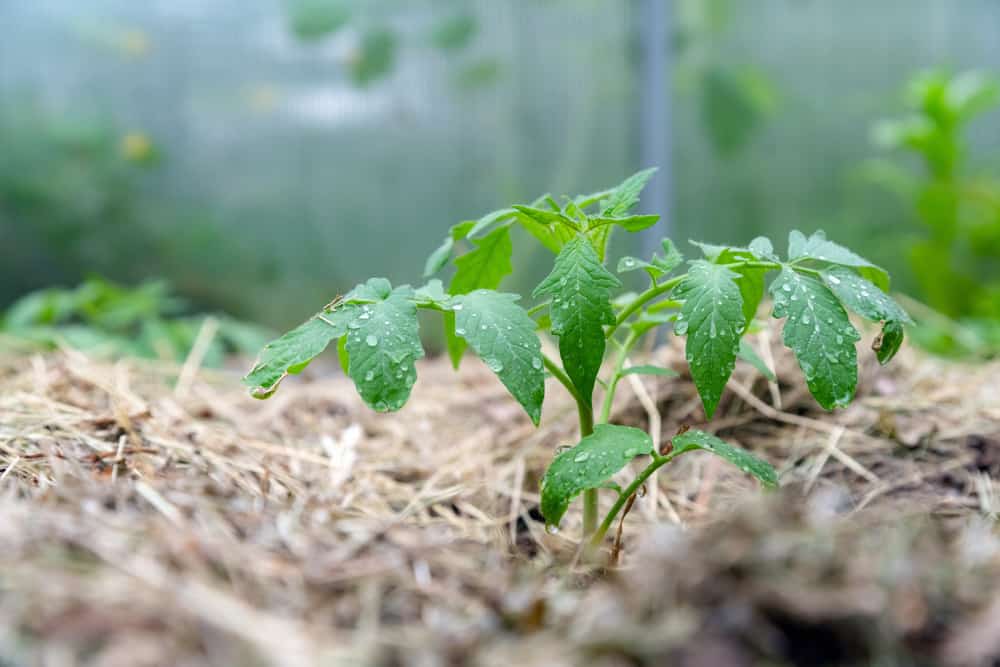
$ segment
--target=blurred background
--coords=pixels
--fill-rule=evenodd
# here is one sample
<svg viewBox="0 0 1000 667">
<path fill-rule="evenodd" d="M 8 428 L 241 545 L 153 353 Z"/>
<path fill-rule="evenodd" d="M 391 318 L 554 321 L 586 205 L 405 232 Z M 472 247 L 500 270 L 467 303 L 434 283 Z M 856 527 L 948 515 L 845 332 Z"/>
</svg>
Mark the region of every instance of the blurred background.
<svg viewBox="0 0 1000 667">
<path fill-rule="evenodd" d="M 966 335 L 953 323 L 1000 321 L 1000 118 L 993 72 L 1000 70 L 1000 4 L 994 0 L 277 0 L 9 0 L 0 2 L 0 296 L 6 330 L 47 338 L 42 328 L 71 323 L 82 342 L 98 327 L 132 341 L 140 324 L 143 354 L 166 357 L 157 335 L 172 336 L 180 355 L 202 325 L 167 316 L 195 312 L 229 313 L 222 326 L 230 345 L 253 347 L 265 333 L 241 321 L 276 329 L 295 324 L 363 278 L 381 274 L 396 282 L 419 282 L 425 258 L 454 223 L 546 192 L 568 194 L 603 189 L 646 165 L 662 166 L 644 207 L 667 216 L 654 235 L 742 244 L 763 233 L 782 248 L 789 228 L 819 229 L 891 270 L 895 289 L 913 297 L 924 321 L 942 325 L 924 341 L 945 353 Z M 525 287 L 549 268 L 547 250 L 516 253 Z M 618 253 L 638 254 L 650 239 L 618 237 Z"/>
</svg>

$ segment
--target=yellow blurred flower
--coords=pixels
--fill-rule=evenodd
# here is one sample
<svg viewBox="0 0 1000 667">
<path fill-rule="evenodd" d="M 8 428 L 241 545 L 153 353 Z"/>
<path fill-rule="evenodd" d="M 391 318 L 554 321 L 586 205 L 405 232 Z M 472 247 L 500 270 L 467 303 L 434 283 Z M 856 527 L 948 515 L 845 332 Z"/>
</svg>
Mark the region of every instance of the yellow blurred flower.
<svg viewBox="0 0 1000 667">
<path fill-rule="evenodd" d="M 152 142 L 148 136 L 140 132 L 131 132 L 124 135 L 120 143 L 120 153 L 127 161 L 141 163 L 147 162 L 154 156 L 154 147 Z"/>
<path fill-rule="evenodd" d="M 141 57 L 146 55 L 150 49 L 150 41 L 146 33 L 138 29 L 131 28 L 121 31 L 119 37 L 119 46 L 122 51 L 129 56 L 134 57 Z"/>
</svg>

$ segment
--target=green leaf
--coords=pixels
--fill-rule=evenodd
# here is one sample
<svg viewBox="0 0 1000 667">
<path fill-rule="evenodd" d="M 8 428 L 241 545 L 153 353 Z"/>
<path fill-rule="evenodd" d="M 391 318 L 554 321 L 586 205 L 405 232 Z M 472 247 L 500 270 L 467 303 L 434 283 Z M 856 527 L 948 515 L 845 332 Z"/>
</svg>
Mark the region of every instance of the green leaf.
<svg viewBox="0 0 1000 667">
<path fill-rule="evenodd" d="M 631 176 L 614 189 L 602 204 L 601 217 L 608 218 L 625 216 L 639 201 L 639 195 L 658 168 L 653 167 L 639 172 Z"/>
<path fill-rule="evenodd" d="M 758 236 L 753 239 L 748 245 L 748 249 L 761 260 L 778 262 L 779 260 L 774 251 L 773 244 L 768 237 Z"/>
<path fill-rule="evenodd" d="M 653 264 L 637 258 L 629 256 L 625 256 L 620 258 L 616 268 L 618 273 L 625 273 L 641 269 L 653 272 L 657 276 L 662 275 L 662 270 Z"/>
<path fill-rule="evenodd" d="M 456 326 L 455 312 L 450 311 L 443 312 L 443 321 L 446 347 L 450 361 L 454 369 L 458 370 L 467 345 L 464 339 L 460 338 L 455 332 Z"/>
<path fill-rule="evenodd" d="M 415 361 L 424 356 L 419 335 L 416 306 L 410 299 L 410 289 L 398 287 L 383 300 L 370 304 L 362 305 L 348 327 L 346 349 L 349 356 L 349 374 L 362 398 L 370 407 L 380 412 L 397 410 L 405 404 L 416 378 Z"/>
<path fill-rule="evenodd" d="M 651 262 L 656 266 L 666 275 L 678 267 L 683 261 L 683 256 L 669 238 L 664 238 L 661 243 L 664 251 L 664 258 L 659 258 L 655 253 Z"/>
<path fill-rule="evenodd" d="M 438 279 L 432 279 L 425 285 L 413 291 L 412 298 L 415 303 L 418 307 L 428 308 L 443 311 L 450 308 L 452 300 L 451 296 L 444 291 L 442 281 Z"/>
<path fill-rule="evenodd" d="M 897 321 L 890 320 L 885 323 L 881 332 L 875 340 L 872 346 L 878 360 L 881 365 L 886 365 L 896 354 L 900 348 L 904 338 L 903 327 L 901 323 Z"/>
<path fill-rule="evenodd" d="M 350 6 L 343 0 L 294 0 L 289 6 L 291 29 L 298 38 L 305 42 L 317 41 L 334 33 L 346 24 L 350 18 L 351 13 Z"/>
<path fill-rule="evenodd" d="M 785 266 L 770 288 L 774 301 L 773 318 L 787 317 L 783 330 L 783 340 L 786 346 L 792 349 L 806 378 L 809 389 L 820 405 L 827 409 L 846 405 L 853 399 L 857 382 L 856 352 L 855 344 L 861 337 L 850 322 L 847 313 L 835 295 L 818 279 L 795 271 Z"/>
<path fill-rule="evenodd" d="M 490 212 L 473 223 L 466 233 L 466 237 L 473 238 L 496 223 L 515 217 L 517 213 L 513 208 L 508 207 Z"/>
<path fill-rule="evenodd" d="M 623 370 L 619 375 L 624 376 L 634 374 L 651 375 L 667 377 L 674 377 L 679 376 L 677 372 L 671 369 L 659 367 L 651 365 L 639 365 L 629 367 Z"/>
<path fill-rule="evenodd" d="M 481 239 L 471 240 L 475 248 L 455 259 L 456 272 L 449 286 L 449 293 L 455 295 L 467 293 L 477 289 L 496 289 L 504 277 L 512 272 L 512 266 L 510 260 L 512 253 L 512 246 L 508 227 L 500 227 Z"/>
<path fill-rule="evenodd" d="M 755 316 L 764 293 L 766 268 L 741 266 L 731 268 L 739 276 L 737 282 L 742 298 L 742 308 L 744 316 L 744 325 L 749 326 Z"/>
<path fill-rule="evenodd" d="M 524 215 L 520 215 L 517 219 L 520 225 L 531 234 L 546 248 L 555 254 L 560 252 L 565 243 L 575 237 L 577 233 L 571 228 L 565 225 L 543 225 Z"/>
<path fill-rule="evenodd" d="M 496 289 L 504 277 L 512 272 L 511 257 L 513 250 L 508 226 L 500 227 L 481 239 L 472 239 L 474 249 L 455 259 L 456 272 L 449 286 L 449 293 L 453 295 L 465 294 L 478 289 Z M 464 353 L 465 342 L 454 334 L 454 319 L 446 316 L 444 320 L 446 343 L 453 366 L 457 369 Z M 483 219 L 493 216 L 500 216 L 503 211 L 497 211 Z"/>
<path fill-rule="evenodd" d="M 427 278 L 435 274 L 443 268 L 450 258 L 454 244 L 453 238 L 449 235 L 442 243 L 426 260 L 424 272 L 424 277 Z"/>
<path fill-rule="evenodd" d="M 469 220 L 458 223 L 452 226 L 449 231 L 449 235 L 453 241 L 458 241 L 464 239 L 482 223 L 482 220 L 478 221 Z"/>
<path fill-rule="evenodd" d="M 356 286 L 348 294 L 344 296 L 344 303 L 373 303 L 384 299 L 388 297 L 392 291 L 391 283 L 387 279 L 376 277 Z"/>
<path fill-rule="evenodd" d="M 803 260 L 811 260 L 831 264 L 837 264 L 854 268 L 863 276 L 885 291 L 889 290 L 889 277 L 886 271 L 853 252 L 827 239 L 822 230 L 816 232 L 807 239 L 800 231 L 794 230 L 790 232 L 788 254 L 789 260 L 796 263 Z"/>
<path fill-rule="evenodd" d="M 243 382 L 251 387 L 253 396 L 257 398 L 267 398 L 277 390 L 280 383 L 287 375 L 300 373 L 316 357 L 324 351 L 330 342 L 346 334 L 349 325 L 361 308 L 352 304 L 343 304 L 333 311 L 320 313 L 301 325 L 268 344 L 263 348 L 258 361 L 247 375 L 243 378 Z"/>
<path fill-rule="evenodd" d="M 767 255 L 773 249 L 766 237 L 759 237 L 754 239 L 755 249 L 715 245 L 691 241 L 691 243 L 699 247 L 707 259 L 716 264 L 730 265 L 758 261 L 771 261 L 773 255 Z M 764 292 L 766 273 L 771 269 L 755 266 L 731 266 L 730 269 L 739 275 L 737 281 L 743 301 L 743 310 L 747 327 L 755 316 Z"/>
<path fill-rule="evenodd" d="M 337 349 L 338 361 L 344 374 L 347 375 L 349 372 L 349 354 L 346 347 L 346 337 L 341 337 L 337 342 Z"/>
<path fill-rule="evenodd" d="M 535 331 L 535 323 L 523 308 L 514 303 L 519 299 L 518 295 L 501 293 L 489 290 L 478 290 L 456 298 L 453 307 L 456 335 L 467 341 L 523 407 L 536 425 L 539 421 L 544 394 L 544 374 L 540 343 Z"/>
<path fill-rule="evenodd" d="M 448 51 L 461 49 L 468 45 L 478 29 L 478 23 L 475 17 L 468 14 L 459 14 L 443 21 L 434 27 L 430 34 L 430 42 L 439 49 Z"/>
<path fill-rule="evenodd" d="M 615 315 L 610 302 L 611 291 L 621 287 L 620 281 L 604 267 L 586 237 L 578 236 L 565 245 L 556 259 L 553 270 L 534 291 L 535 299 L 546 294 L 553 297 L 550 309 L 553 334 L 559 336 L 560 355 L 566 372 L 584 397 L 592 396 L 594 382 L 604 356 L 605 340 L 603 325 L 615 323 Z"/>
<path fill-rule="evenodd" d="M 569 218 L 560 211 L 556 211 L 517 205 L 512 208 L 541 225 L 566 224 L 576 229 L 578 227 L 577 223 Z"/>
<path fill-rule="evenodd" d="M 851 270 L 840 266 L 834 266 L 822 272 L 824 282 L 830 288 L 843 304 L 856 313 L 872 321 L 894 321 L 912 324 L 911 318 L 894 300 L 874 284 Z"/>
<path fill-rule="evenodd" d="M 653 444 L 649 434 L 636 428 L 606 424 L 600 424 L 595 427 L 594 433 L 584 438 L 574 447 L 556 456 L 545 473 L 541 483 L 541 512 L 548 525 L 558 526 L 573 498 L 586 489 L 600 488 L 616 473 L 637 456 L 651 453 Z"/>
<path fill-rule="evenodd" d="M 396 33 L 391 29 L 383 27 L 376 27 L 370 29 L 363 34 L 355 57 L 350 60 L 348 69 L 352 80 L 357 86 L 364 87 L 389 74 L 395 65 L 399 45 Z"/>
<path fill-rule="evenodd" d="M 738 357 L 749 363 L 771 382 L 775 382 L 777 379 L 774 373 L 766 364 L 756 351 L 745 338 L 741 338 L 738 353 Z"/>
<path fill-rule="evenodd" d="M 594 217 L 590 219 L 590 230 L 606 225 L 617 225 L 629 232 L 636 232 L 641 231 L 657 223 L 660 219 L 660 215 L 637 215 L 633 216 L 611 218 L 607 217 Z"/>
<path fill-rule="evenodd" d="M 736 281 L 739 275 L 725 267 L 702 260 L 693 260 L 687 278 L 675 290 L 674 295 L 684 301 L 676 320 L 675 331 L 678 335 L 687 335 L 686 356 L 693 379 L 701 397 L 707 417 L 712 417 L 726 383 L 733 371 L 741 335 L 746 326 L 740 289 Z"/>
<path fill-rule="evenodd" d="M 744 472 L 753 476 L 767 487 L 774 488 L 778 486 L 778 477 L 776 472 L 770 464 L 745 450 L 732 445 L 708 433 L 698 430 L 689 430 L 672 438 L 673 454 L 677 455 L 698 449 L 710 452 L 720 457 L 738 467 Z"/>
</svg>

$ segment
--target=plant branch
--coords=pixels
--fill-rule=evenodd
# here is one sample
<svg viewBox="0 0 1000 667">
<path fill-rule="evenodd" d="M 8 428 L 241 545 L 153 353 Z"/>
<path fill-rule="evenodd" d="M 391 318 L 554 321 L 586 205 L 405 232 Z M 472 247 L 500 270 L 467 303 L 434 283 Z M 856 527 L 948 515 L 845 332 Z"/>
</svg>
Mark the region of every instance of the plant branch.
<svg viewBox="0 0 1000 667">
<path fill-rule="evenodd" d="M 598 423 L 607 423 L 609 419 L 613 401 L 618 383 L 622 376 L 622 372 L 627 356 L 640 337 L 633 331 L 631 331 L 625 341 L 619 347 L 619 352 L 613 372 L 608 382 L 600 414 L 599 413 Z"/>
<path fill-rule="evenodd" d="M 542 356 L 544 367 L 549 371 L 551 375 L 561 383 L 576 402 L 578 407 L 587 406 L 587 402 L 580 394 L 566 373 L 556 362 L 544 354 Z M 593 408 L 588 408 L 591 413 Z"/>
<path fill-rule="evenodd" d="M 625 321 L 646 303 L 670 291 L 686 278 L 688 274 L 684 274 L 649 288 L 644 292 L 638 295 L 617 317 L 615 324 L 611 325 L 606 334 L 606 338 L 610 338 Z"/>
<path fill-rule="evenodd" d="M 566 389 L 577 403 L 580 432 L 581 439 L 592 434 L 594 423 L 592 401 L 589 401 L 581 395 L 565 372 L 554 360 L 543 354 L 543 363 L 545 367 Z M 584 513 L 583 518 L 583 537 L 585 541 L 597 529 L 597 518 L 598 506 L 596 489 L 589 489 L 584 491 L 583 496 Z"/>
<path fill-rule="evenodd" d="M 605 517 L 597 531 L 593 533 L 590 542 L 592 548 L 599 546 L 613 523 L 615 518 L 627 501 L 655 471 L 686 450 L 674 452 L 662 456 L 655 452 L 652 453 L 653 459 L 649 465 L 642 471 L 625 490 L 620 493 L 618 498 Z"/>
</svg>

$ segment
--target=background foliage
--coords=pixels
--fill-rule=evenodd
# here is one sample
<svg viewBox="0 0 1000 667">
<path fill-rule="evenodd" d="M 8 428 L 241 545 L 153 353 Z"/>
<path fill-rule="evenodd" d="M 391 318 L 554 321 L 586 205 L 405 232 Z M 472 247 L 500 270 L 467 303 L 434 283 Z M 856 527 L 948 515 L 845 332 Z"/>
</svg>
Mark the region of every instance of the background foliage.
<svg viewBox="0 0 1000 667">
<path fill-rule="evenodd" d="M 40 0 L 0 5 L 0 241 L 10 252 L 0 271 L 0 304 L 8 304 L 31 288 L 74 285 L 93 272 L 131 284 L 160 275 L 196 304 L 284 327 L 303 319 L 302 303 L 325 302 L 373 272 L 397 281 L 417 275 L 444 228 L 478 213 L 538 192 L 588 192 L 638 168 L 639 56 L 636 3 L 601 0 L 423 1 L 373 0 L 193 1 Z M 913 214 L 897 197 L 864 177 L 865 161 L 883 153 L 869 139 L 872 123 L 908 112 L 902 83 L 928 66 L 947 65 L 955 72 L 998 65 L 1000 6 L 990 0 L 889 2 L 797 0 L 677 0 L 672 26 L 663 33 L 673 58 L 674 203 L 671 236 L 743 243 L 760 234 L 783 239 L 791 228 L 821 228 L 901 278 L 895 285 L 922 296 L 906 259 Z M 1000 173 L 995 115 L 978 117 L 966 129 L 968 157 L 985 173 Z M 520 253 L 526 285 L 544 276 L 542 254 Z M 623 238 L 611 253 L 642 255 Z"/>
</svg>

